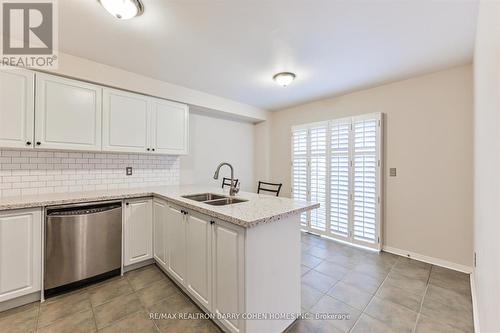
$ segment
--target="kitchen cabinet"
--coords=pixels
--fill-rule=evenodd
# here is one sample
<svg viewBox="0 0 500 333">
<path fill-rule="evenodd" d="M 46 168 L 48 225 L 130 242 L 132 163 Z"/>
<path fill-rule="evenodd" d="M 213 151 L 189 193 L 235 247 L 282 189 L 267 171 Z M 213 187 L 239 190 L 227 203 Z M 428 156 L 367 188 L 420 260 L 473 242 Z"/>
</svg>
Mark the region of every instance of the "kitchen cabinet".
<svg viewBox="0 0 500 333">
<path fill-rule="evenodd" d="M 166 269 L 167 269 L 167 246 L 168 228 L 167 221 L 168 205 L 165 201 L 158 199 L 153 199 L 153 237 L 154 235 L 153 244 L 153 251 L 154 258 L 159 265 Z"/>
<path fill-rule="evenodd" d="M 213 284 L 212 289 L 213 295 L 212 312 L 216 314 L 220 314 L 243 313 L 244 311 L 244 250 L 244 231 L 239 227 L 220 221 L 213 225 L 213 250 L 212 254 L 213 264 Z M 227 318 L 222 317 L 221 322 L 230 332 L 241 332 L 243 323 L 241 318 Z"/>
<path fill-rule="evenodd" d="M 177 206 L 169 203 L 167 217 L 168 233 L 167 237 L 168 243 L 167 249 L 168 257 L 167 272 L 201 305 L 211 312 L 221 314 L 242 313 L 244 306 L 244 229 Z M 242 332 L 242 319 L 221 319 L 222 324 L 231 332 Z"/>
<path fill-rule="evenodd" d="M 186 222 L 185 211 L 174 205 L 169 205 L 167 212 L 168 234 L 167 238 L 168 242 L 168 266 L 167 270 L 172 276 L 176 280 L 182 285 L 185 285 L 186 271 Z"/>
<path fill-rule="evenodd" d="M 153 244 L 152 240 L 153 236 L 152 223 L 152 217 L 153 213 L 152 206 L 152 198 L 139 198 L 141 199 L 126 200 L 124 207 L 124 266 L 137 263 L 149 259 L 153 258 Z"/>
<path fill-rule="evenodd" d="M 41 209 L 33 209 L 6 211 L 0 212 L 0 302 L 36 292 L 41 290 L 41 272 L 42 254 L 41 243 L 42 235 L 41 230 L 42 224 Z"/>
<path fill-rule="evenodd" d="M 150 97 L 138 94 L 112 89 L 105 88 L 103 95 L 103 151 L 140 152 L 144 152 L 151 151 L 150 132 L 151 121 L 150 110 Z"/>
<path fill-rule="evenodd" d="M 188 153 L 189 143 L 189 107 L 184 104 L 88 83 L 77 80 L 20 69 L 0 69 L 0 147 L 58 149 L 69 150 L 102 151 L 182 155 Z"/>
<path fill-rule="evenodd" d="M 156 152 L 164 154 L 175 154 L 179 155 L 188 153 L 189 121 L 189 109 L 187 105 L 164 100 L 155 98 L 151 98 L 151 142 L 152 147 Z"/>
<path fill-rule="evenodd" d="M 198 300 L 206 309 L 211 310 L 212 274 L 212 226 L 216 222 L 203 215 L 189 211 L 186 217 L 186 288 L 190 294 Z"/>
<path fill-rule="evenodd" d="M 29 148 L 33 147 L 34 125 L 34 73 L 26 70 L 18 69 L 4 69 L 0 71 L 0 147 L 21 148 Z"/>
<path fill-rule="evenodd" d="M 47 149 L 91 150 L 101 150 L 101 140 L 102 90 L 99 86 L 79 81 L 46 74 L 36 74 L 35 122 L 35 147 Z"/>
<path fill-rule="evenodd" d="M 118 90 L 105 88 L 103 95 L 103 150 L 108 151 L 139 152 L 145 152 L 165 154 L 188 154 L 188 130 L 189 110 L 187 105 Z"/>
</svg>

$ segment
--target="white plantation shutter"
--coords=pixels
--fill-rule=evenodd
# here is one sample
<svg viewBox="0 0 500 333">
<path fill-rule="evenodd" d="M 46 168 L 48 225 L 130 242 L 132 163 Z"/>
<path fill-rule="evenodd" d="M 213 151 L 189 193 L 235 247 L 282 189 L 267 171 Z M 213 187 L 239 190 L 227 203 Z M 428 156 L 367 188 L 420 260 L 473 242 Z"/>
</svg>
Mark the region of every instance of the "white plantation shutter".
<svg viewBox="0 0 500 333">
<path fill-rule="evenodd" d="M 378 162 L 377 145 L 378 119 L 359 117 L 354 119 L 353 124 L 353 134 L 354 140 L 353 152 L 354 180 L 353 187 L 354 191 L 353 200 L 353 235 L 355 239 L 372 243 L 376 242 L 377 232 L 376 218 L 378 201 L 377 186 L 377 174 Z"/>
<path fill-rule="evenodd" d="M 326 206 L 327 162 L 327 124 L 326 124 L 310 128 L 310 200 L 316 202 L 320 202 L 320 207 L 310 212 L 310 227 L 322 231 L 326 231 L 327 226 L 326 215 Z"/>
<path fill-rule="evenodd" d="M 321 207 L 301 216 L 301 222 L 304 228 L 313 232 L 380 249 L 379 239 L 380 235 L 380 206 L 381 114 L 377 113 L 319 123 L 303 125 L 292 128 L 292 196 L 297 199 L 319 202 Z"/>
<path fill-rule="evenodd" d="M 308 129 L 298 129 L 292 132 L 292 197 L 299 200 L 308 201 L 308 178 L 307 174 L 308 154 Z M 308 220 L 306 212 L 301 215 L 301 224 L 306 225 Z"/>
<path fill-rule="evenodd" d="M 331 138 L 330 153 L 330 198 L 329 202 L 330 206 L 330 231 L 341 236 L 347 237 L 349 232 L 349 151 L 350 119 L 344 120 L 332 121 L 330 127 Z"/>
</svg>

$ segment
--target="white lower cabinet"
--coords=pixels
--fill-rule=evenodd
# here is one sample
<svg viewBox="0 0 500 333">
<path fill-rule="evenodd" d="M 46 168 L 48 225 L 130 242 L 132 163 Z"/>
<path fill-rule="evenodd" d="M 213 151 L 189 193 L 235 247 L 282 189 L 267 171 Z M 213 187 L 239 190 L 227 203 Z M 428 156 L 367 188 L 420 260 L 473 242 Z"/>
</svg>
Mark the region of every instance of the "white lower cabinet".
<svg viewBox="0 0 500 333">
<path fill-rule="evenodd" d="M 167 237 L 168 245 L 168 265 L 167 270 L 172 276 L 175 279 L 183 286 L 185 282 L 186 272 L 186 220 L 185 211 L 173 205 L 169 205 L 167 212 L 168 233 Z"/>
<path fill-rule="evenodd" d="M 158 212 L 164 210 L 164 204 L 154 204 L 155 218 L 155 247 L 155 259 L 160 266 L 165 267 L 167 272 L 200 305 L 210 312 L 217 314 L 224 314 L 243 313 L 244 309 L 244 229 L 242 228 L 178 206 L 174 204 L 168 203 L 164 214 Z M 230 332 L 240 333 L 244 331 L 242 319 L 223 319 L 219 322 Z M 161 257 L 161 253 L 165 247 L 167 255 L 166 263 Z M 156 234 L 161 232 L 163 237 Z"/>
<path fill-rule="evenodd" d="M 167 228 L 167 214 L 169 208 L 167 202 L 159 199 L 154 199 L 153 202 L 153 252 L 154 258 L 159 265 L 166 269 L 168 268 L 167 259 L 167 237 L 168 233 Z"/>
<path fill-rule="evenodd" d="M 186 287 L 189 293 L 199 301 L 206 309 L 211 310 L 212 276 L 212 224 L 215 222 L 200 214 L 189 212 L 186 216 L 186 225 L 187 229 L 186 234 Z"/>
<path fill-rule="evenodd" d="M 224 222 L 219 221 L 213 225 L 212 249 L 213 267 L 212 302 L 212 312 L 216 314 L 231 314 L 244 312 L 244 233 L 242 229 L 238 227 Z M 238 333 L 244 331 L 242 318 L 221 319 L 222 324 L 231 332 Z"/>
<path fill-rule="evenodd" d="M 4 211 L 0 213 L 0 302 L 36 292 L 41 290 L 41 265 L 42 259 L 41 250 L 42 226 L 41 209 L 25 209 L 27 210 Z"/>
<path fill-rule="evenodd" d="M 124 215 L 124 266 L 134 264 L 152 258 L 153 254 L 152 237 L 153 239 L 152 220 L 153 211 L 152 206 L 152 198 L 142 198 L 140 199 L 126 200 L 125 202 L 123 211 Z"/>
</svg>

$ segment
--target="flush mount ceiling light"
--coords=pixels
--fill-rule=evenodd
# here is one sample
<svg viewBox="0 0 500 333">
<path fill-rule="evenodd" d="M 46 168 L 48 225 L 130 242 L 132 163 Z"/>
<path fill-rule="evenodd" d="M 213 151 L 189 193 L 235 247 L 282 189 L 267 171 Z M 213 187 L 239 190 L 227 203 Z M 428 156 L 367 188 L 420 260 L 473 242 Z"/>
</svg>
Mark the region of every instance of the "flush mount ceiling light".
<svg viewBox="0 0 500 333">
<path fill-rule="evenodd" d="M 296 77 L 297 76 L 293 73 L 289 72 L 280 72 L 282 73 L 278 73 L 273 76 L 273 80 L 278 84 L 284 87 L 288 86 L 289 84 L 293 82 Z"/>
<path fill-rule="evenodd" d="M 137 16 L 141 15 L 144 11 L 144 7 L 140 0 L 98 0 L 100 3 L 110 14 L 119 19 L 130 19 Z"/>
</svg>

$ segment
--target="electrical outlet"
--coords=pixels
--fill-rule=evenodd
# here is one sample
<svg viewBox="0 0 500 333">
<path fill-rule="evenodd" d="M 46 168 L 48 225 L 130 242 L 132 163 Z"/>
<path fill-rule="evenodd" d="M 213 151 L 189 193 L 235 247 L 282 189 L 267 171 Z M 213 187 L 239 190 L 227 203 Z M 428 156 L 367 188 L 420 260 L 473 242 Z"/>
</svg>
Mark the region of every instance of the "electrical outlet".
<svg viewBox="0 0 500 333">
<path fill-rule="evenodd" d="M 132 167 L 126 167 L 126 175 L 129 176 L 133 174 Z"/>
<path fill-rule="evenodd" d="M 397 173 L 397 172 L 396 168 L 390 168 L 390 177 L 396 177 Z"/>
</svg>

